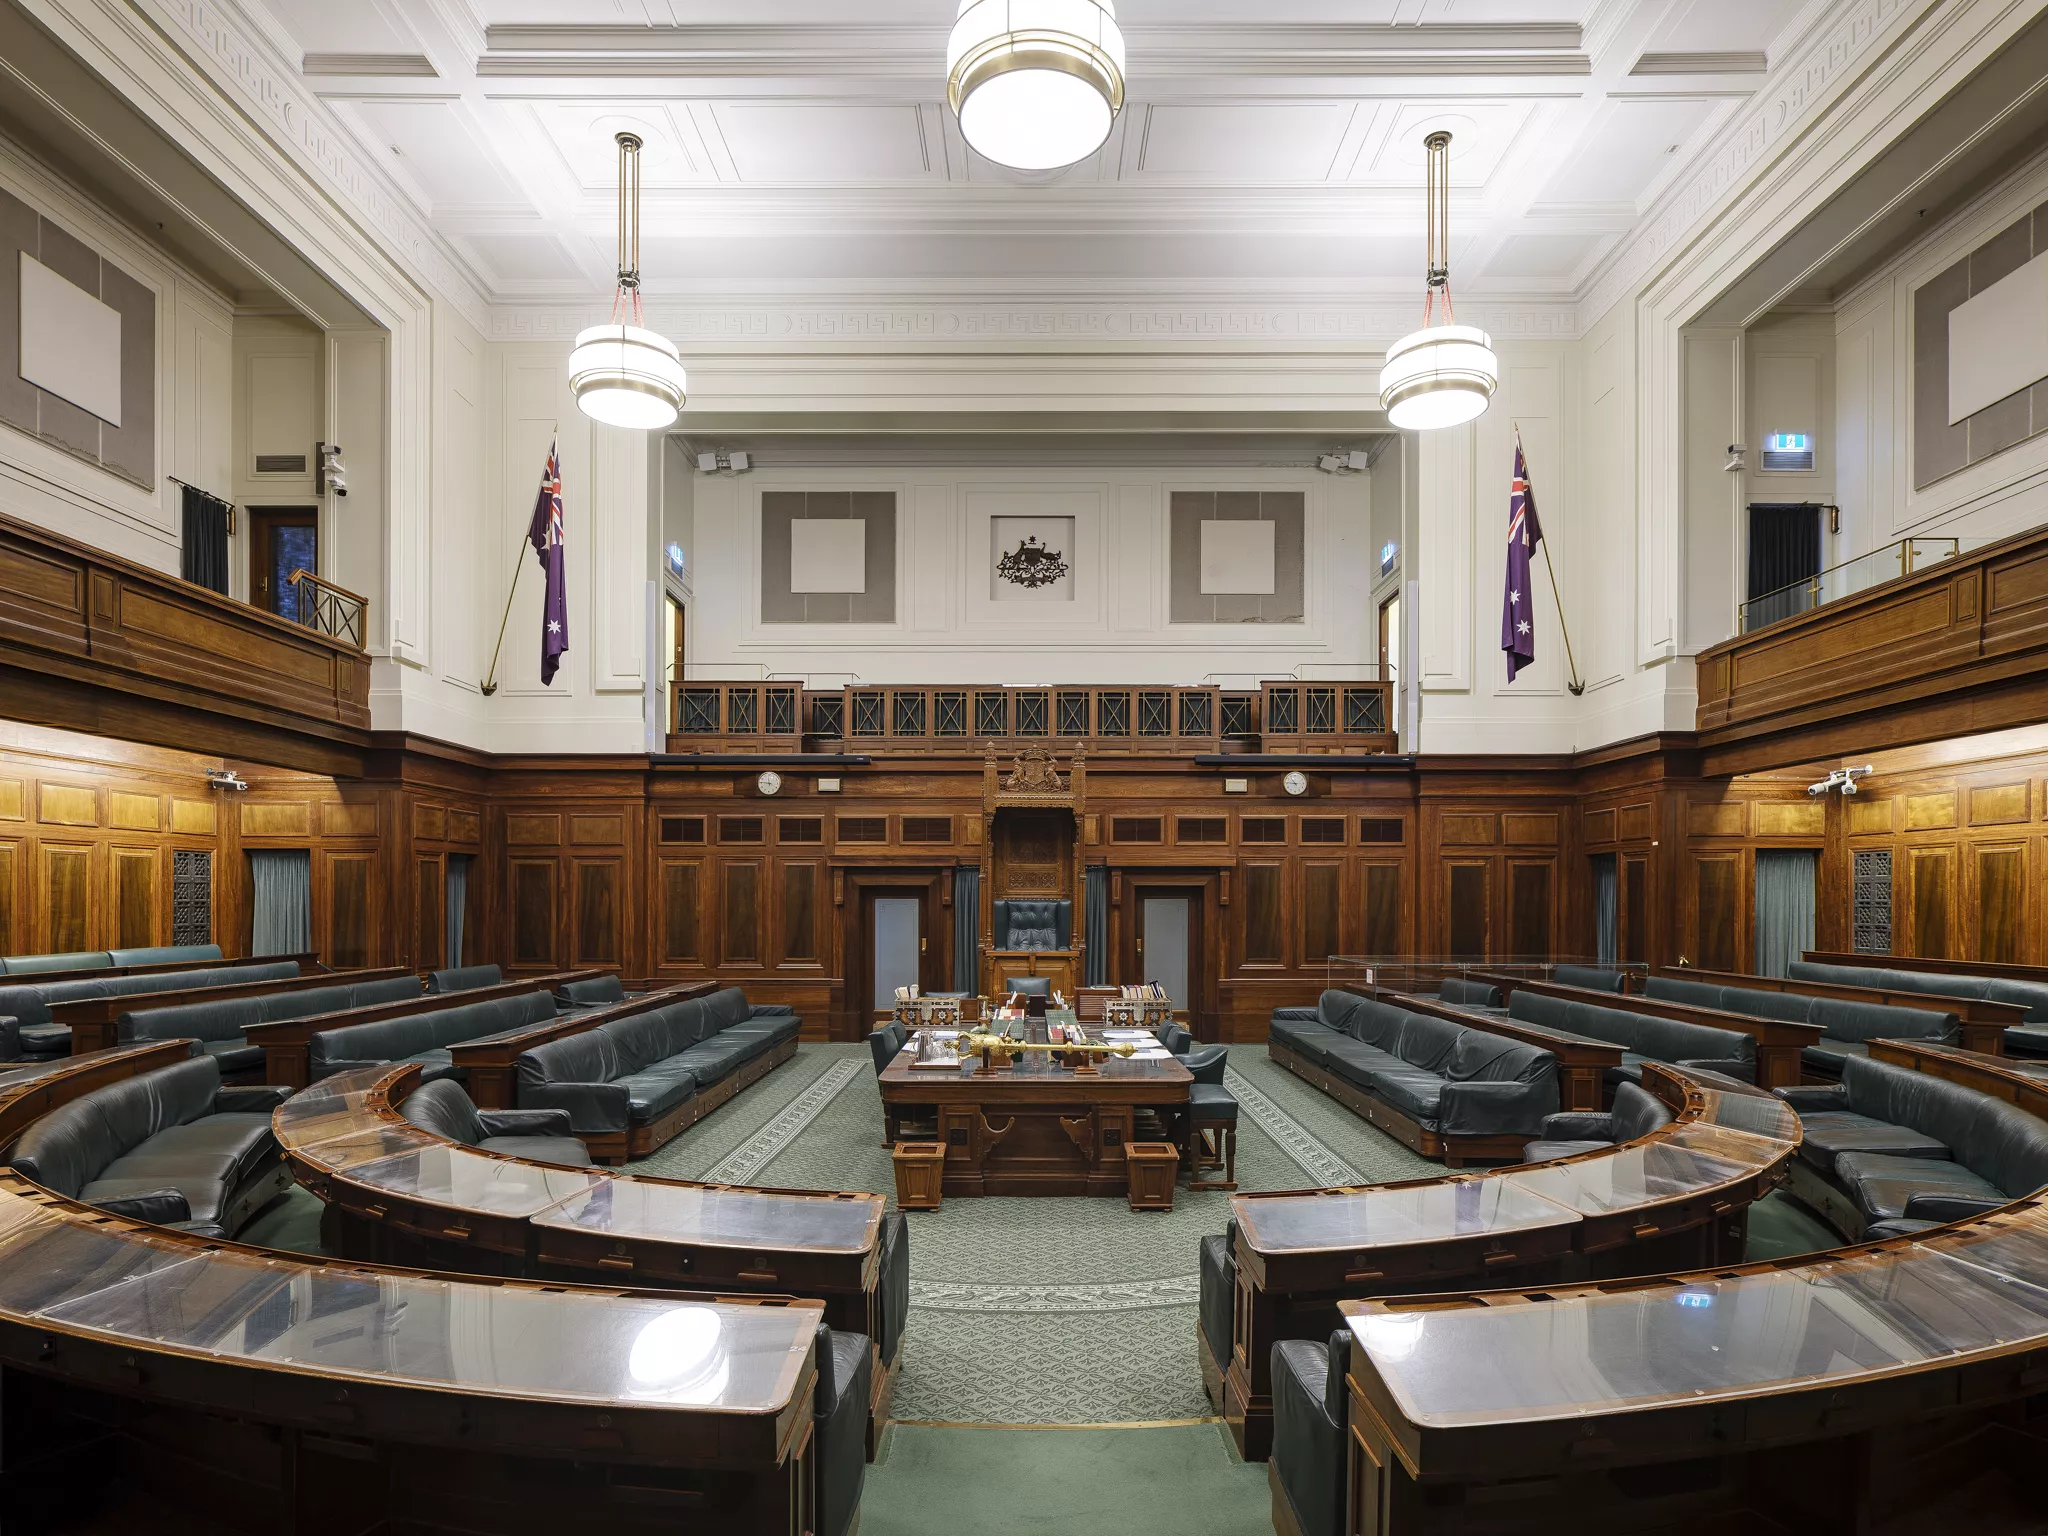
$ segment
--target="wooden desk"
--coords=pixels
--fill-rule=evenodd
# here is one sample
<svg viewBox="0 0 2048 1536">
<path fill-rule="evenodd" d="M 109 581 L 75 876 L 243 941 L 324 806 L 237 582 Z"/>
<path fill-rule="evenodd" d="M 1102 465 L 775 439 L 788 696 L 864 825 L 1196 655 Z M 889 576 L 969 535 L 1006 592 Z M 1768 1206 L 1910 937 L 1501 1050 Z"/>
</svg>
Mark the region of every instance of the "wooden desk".
<svg viewBox="0 0 2048 1536">
<path fill-rule="evenodd" d="M 1440 1290 L 1461 1283 L 1541 1284 L 1638 1275 L 1741 1259 L 1749 1204 L 1776 1186 L 1799 1143 L 1798 1117 L 1781 1101 L 1747 1085 L 1653 1063 L 1644 1065 L 1644 1086 L 1674 1109 L 1675 1121 L 1633 1142 L 1550 1163 L 1374 1186 L 1233 1196 L 1235 1289 L 1231 1359 L 1214 1362 L 1196 1327 L 1206 1385 L 1245 1457 L 1262 1460 L 1272 1444 L 1271 1350 L 1280 1339 L 1328 1338 L 1343 1299 Z"/>
<path fill-rule="evenodd" d="M 244 966 L 292 961 L 298 963 L 303 974 L 325 970 L 315 951 L 281 955 L 152 962 L 50 971 L 0 973 L 0 986 L 40 984 L 88 979 L 142 975 L 161 975 L 169 977 L 202 970 L 230 970 Z"/>
<path fill-rule="evenodd" d="M 1095 1072 L 1080 1072 L 1028 1055 L 1012 1066 L 983 1070 L 973 1058 L 964 1070 L 941 1071 L 912 1069 L 914 1047 L 906 1048 L 880 1075 L 884 1106 L 899 1117 L 907 1107 L 936 1107 L 940 1141 L 946 1148 L 942 1193 L 956 1196 L 1089 1194 L 1122 1197 L 1127 1190 L 1126 1146 L 1135 1139 L 1172 1139 L 1162 1134 L 1138 1135 L 1140 1116 L 1165 1120 L 1188 1107 L 1192 1078 L 1178 1057 L 1145 1060 L 1105 1057 Z M 1073 1013 L 1053 1010 L 1049 1022 L 1075 1023 Z"/>
<path fill-rule="evenodd" d="M 73 1053 L 97 1051 L 117 1044 L 118 1020 L 121 1014 L 198 1003 L 310 990 L 317 988 L 388 979 L 415 973 L 402 966 L 319 973 L 267 980 L 80 999 L 50 1005 L 52 1021 L 71 1026 Z"/>
<path fill-rule="evenodd" d="M 2020 1408 L 2048 1366 L 2048 1322 L 2037 1287 L 2048 1213 L 2027 1199 L 1970 1222 L 1869 1247 L 1670 1275 L 1626 1287 L 1560 1286 L 1342 1302 L 1340 1310 L 1352 1336 L 1347 1372 L 1348 1520 L 1339 1528 L 1355 1536 L 1579 1536 L 1586 1532 L 1961 1530 L 1963 1523 L 1930 1522 L 1918 1508 L 2003 1465 L 2011 1469 L 2015 1504 L 2038 1506 L 2039 1435 Z M 1986 1530 L 2036 1529 L 1992 1518 Z M 2009 1461 L 1994 1451 L 2014 1435 Z"/>
<path fill-rule="evenodd" d="M 1007 995 L 1004 980 L 1011 977 L 1043 977 L 1049 980 L 1052 989 L 1068 999 L 1077 995 L 1081 979 L 1078 952 L 1070 949 L 1042 951 L 986 951 L 983 957 L 983 995 L 999 1001 Z"/>
<path fill-rule="evenodd" d="M 1963 1049 L 1993 1055 L 2003 1055 L 2003 1030 L 2025 1023 L 2027 1009 L 2021 1005 L 1933 993 L 1862 987 L 1704 970 L 1691 967 L 1657 967 L 1652 976 L 1752 990 L 1919 1009 L 1923 1011 L 1954 1012 L 1958 1016 Z"/>
<path fill-rule="evenodd" d="M 1561 1110 L 1599 1112 L 1605 1101 L 1605 1072 L 1622 1064 L 1623 1047 L 1494 1013 L 1443 1003 L 1439 999 L 1382 991 L 1377 997 L 1407 1011 L 1438 1018 L 1547 1050 L 1557 1059 Z"/>
<path fill-rule="evenodd" d="M 722 989 L 722 983 L 711 981 L 682 983 L 604 1008 L 542 1021 L 522 1031 L 450 1046 L 452 1063 L 465 1072 L 468 1092 L 478 1108 L 501 1109 L 516 1107 L 515 1061 L 521 1053 L 545 1042 L 585 1031 L 607 1021 L 677 1002 L 710 995 Z"/>
<path fill-rule="evenodd" d="M 2032 982 L 2048 985 L 2048 966 L 1949 959 L 1939 959 L 1878 954 L 1807 951 L 1802 953 L 1802 959 L 1808 962 L 1865 968 L 1887 969 L 1966 977 L 1991 977 Z"/>
<path fill-rule="evenodd" d="M 264 1048 L 264 1082 L 299 1089 L 310 1084 L 310 1042 L 314 1034 L 358 1024 L 436 1012 L 467 1004 L 517 996 L 537 991 L 554 991 L 572 982 L 617 974 L 607 969 L 584 969 L 516 980 L 496 985 L 449 993 L 428 993 L 404 1000 L 245 1026 L 244 1038 Z"/>
<path fill-rule="evenodd" d="M 1754 1040 L 1758 1086 L 1765 1089 L 1797 1085 L 1802 1081 L 1801 1050 L 1822 1038 L 1823 1026 L 1761 1018 L 1729 1011 L 1675 1003 L 1634 994 L 1615 994 L 1542 982 L 1530 982 L 1507 974 L 1475 969 L 1464 974 L 1500 987 L 1504 1004 L 1518 988 L 1535 994 L 1745 1034 Z"/>
<path fill-rule="evenodd" d="M 2048 1120 L 2048 1062 L 1975 1052 L 1940 1043 L 1915 1040 L 1872 1040 L 1868 1051 L 1872 1059 L 1922 1072 L 2009 1102 L 2044 1120 Z"/>
</svg>

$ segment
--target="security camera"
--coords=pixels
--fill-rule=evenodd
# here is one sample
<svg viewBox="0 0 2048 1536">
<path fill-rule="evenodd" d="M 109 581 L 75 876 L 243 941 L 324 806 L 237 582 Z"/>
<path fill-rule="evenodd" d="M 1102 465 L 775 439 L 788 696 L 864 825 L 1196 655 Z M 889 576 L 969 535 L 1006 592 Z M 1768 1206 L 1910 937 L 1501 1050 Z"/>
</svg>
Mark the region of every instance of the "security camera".
<svg viewBox="0 0 2048 1536">
<path fill-rule="evenodd" d="M 210 771 L 207 776 L 207 781 L 210 787 L 230 791 L 246 791 L 251 787 L 232 770 L 222 769 Z"/>
<path fill-rule="evenodd" d="M 1726 450 L 1728 457 L 1723 469 L 1728 472 L 1740 472 L 1746 468 L 1745 458 L 1747 449 L 1745 444 L 1729 444 Z"/>
<path fill-rule="evenodd" d="M 316 492 L 320 494 L 332 492 L 335 496 L 345 498 L 348 492 L 345 464 L 342 459 L 342 450 L 338 444 L 321 443 L 316 445 Z"/>
</svg>

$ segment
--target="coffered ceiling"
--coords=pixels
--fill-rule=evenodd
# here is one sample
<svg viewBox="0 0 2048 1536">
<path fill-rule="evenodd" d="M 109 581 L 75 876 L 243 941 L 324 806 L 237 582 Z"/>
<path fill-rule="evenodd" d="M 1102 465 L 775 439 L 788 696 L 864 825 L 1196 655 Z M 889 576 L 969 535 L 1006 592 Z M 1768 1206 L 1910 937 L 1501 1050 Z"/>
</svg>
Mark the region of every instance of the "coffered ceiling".
<svg viewBox="0 0 2048 1536">
<path fill-rule="evenodd" d="M 1584 289 L 1618 241 L 1762 83 L 1774 53 L 1821 9 L 1784 0 L 1122 0 L 1129 53 L 1130 101 L 1102 152 L 1067 171 L 1023 176 L 969 154 L 942 99 L 949 0 L 240 0 L 248 14 L 499 303 L 600 303 L 611 285 L 616 131 L 629 128 L 646 138 L 643 260 L 650 296 L 713 302 L 1235 298 L 1329 303 L 1421 293 L 1421 137 L 1433 127 L 1451 129 L 1455 291 L 1489 302 L 1568 299 Z"/>
</svg>

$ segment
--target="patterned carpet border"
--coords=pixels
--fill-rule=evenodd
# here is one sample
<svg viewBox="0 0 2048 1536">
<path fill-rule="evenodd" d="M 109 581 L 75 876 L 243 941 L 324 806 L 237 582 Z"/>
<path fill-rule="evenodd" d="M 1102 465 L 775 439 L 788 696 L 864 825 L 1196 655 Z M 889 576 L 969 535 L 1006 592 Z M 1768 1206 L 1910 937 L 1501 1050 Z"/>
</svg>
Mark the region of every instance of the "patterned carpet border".
<svg viewBox="0 0 2048 1536">
<path fill-rule="evenodd" d="M 910 1299 L 913 1307 L 935 1311 L 958 1312 L 1037 1312 L 1060 1313 L 1145 1310 L 1196 1304 L 1199 1294 L 1199 1275 L 1119 1283 L 1059 1285 L 997 1285 L 912 1281 Z"/>
<path fill-rule="evenodd" d="M 1354 1186 L 1372 1182 L 1336 1154 L 1311 1131 L 1235 1069 L 1226 1069 L 1226 1082 L 1243 1111 L 1307 1175 L 1314 1186 Z"/>
<path fill-rule="evenodd" d="M 760 1174 L 855 1080 L 865 1063 L 850 1057 L 834 1063 L 755 1134 L 712 1167 L 704 1176 L 706 1182 L 735 1184 L 755 1182 Z"/>
</svg>

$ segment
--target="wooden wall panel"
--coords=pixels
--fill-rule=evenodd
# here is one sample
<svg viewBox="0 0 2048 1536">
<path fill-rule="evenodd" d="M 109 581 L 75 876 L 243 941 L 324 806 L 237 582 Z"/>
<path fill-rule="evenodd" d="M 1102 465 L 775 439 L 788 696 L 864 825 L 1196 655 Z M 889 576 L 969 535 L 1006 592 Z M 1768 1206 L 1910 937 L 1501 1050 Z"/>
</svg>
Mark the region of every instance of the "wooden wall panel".
<svg viewBox="0 0 2048 1536">
<path fill-rule="evenodd" d="M 59 953 L 88 949 L 91 941 L 90 899 L 92 847 L 47 843 L 42 844 L 43 866 L 39 893 L 42 917 L 37 947 L 40 952 Z"/>
<path fill-rule="evenodd" d="M 689 964 L 700 960 L 702 863 L 695 860 L 662 860 L 659 866 L 658 898 L 659 902 L 660 960 L 665 965 Z"/>
<path fill-rule="evenodd" d="M 1407 954 L 1403 901 L 1403 864 L 1396 862 L 1377 861 L 1367 863 L 1362 867 L 1363 909 L 1363 955 L 1375 959 L 1391 959 Z"/>
<path fill-rule="evenodd" d="M 623 897 L 623 865 L 619 859 L 587 859 L 574 861 L 574 941 L 571 960 L 578 966 L 617 966 L 622 963 Z"/>
<path fill-rule="evenodd" d="M 372 963 L 374 918 L 372 910 L 375 854 L 328 854 L 324 860 L 326 873 L 327 939 L 322 949 L 330 964 L 337 968 L 362 968 Z"/>
<path fill-rule="evenodd" d="M 1284 865 L 1276 862 L 1247 862 L 1242 865 L 1242 958 L 1245 965 L 1281 966 L 1287 964 L 1284 905 Z"/>
<path fill-rule="evenodd" d="M 761 940 L 761 888 L 762 864 L 757 861 L 728 861 L 721 867 L 720 937 L 720 959 L 722 964 L 761 964 L 763 951 Z"/>
<path fill-rule="evenodd" d="M 1302 947 L 1298 963 L 1305 968 L 1324 963 L 1328 958 L 1342 953 L 1342 886 L 1343 866 L 1337 863 L 1317 861 L 1302 864 L 1300 931 L 1302 935 Z"/>
<path fill-rule="evenodd" d="M 552 966 L 555 962 L 557 926 L 555 891 L 557 867 L 555 859 L 514 859 L 510 861 L 511 889 L 511 958 L 513 966 Z"/>
<path fill-rule="evenodd" d="M 1491 861 L 1451 860 L 1446 865 L 1446 953 L 1455 957 L 1477 960 L 1491 958 Z"/>
<path fill-rule="evenodd" d="M 1651 954 L 1649 928 L 1650 894 L 1650 861 L 1645 857 L 1622 856 L 1619 868 L 1619 931 L 1617 935 L 1617 956 L 1624 963 L 1645 963 Z"/>
<path fill-rule="evenodd" d="M 164 942 L 157 923 L 159 868 L 159 852 L 154 848 L 114 848 L 111 857 L 112 884 L 113 948 L 145 948 Z"/>
<path fill-rule="evenodd" d="M 20 953 L 31 943 L 21 931 L 21 923 L 24 907 L 17 892 L 17 882 L 23 875 L 22 844 L 17 840 L 0 841 L 0 944 L 8 954 Z"/>
<path fill-rule="evenodd" d="M 1747 861 L 1741 853 L 1700 855 L 1695 861 L 1695 963 L 1704 968 L 1728 971 L 1749 969 L 1739 949 L 1743 880 Z"/>
<path fill-rule="evenodd" d="M 1977 845 L 1973 850 L 1972 882 L 1975 889 L 1974 917 L 1975 939 L 1970 958 L 1991 962 L 2017 964 L 2030 952 L 2027 931 L 2027 849 L 2024 843 L 1992 846 Z"/>
<path fill-rule="evenodd" d="M 1554 868 L 1553 863 L 1516 860 L 1508 864 L 1508 959 L 1541 961 L 1550 959 L 1554 952 L 1552 935 Z"/>
<path fill-rule="evenodd" d="M 1952 847 L 1914 847 L 1909 853 L 1907 886 L 1908 894 L 1906 930 L 1911 947 L 1908 953 L 1922 958 L 1946 958 L 1951 954 L 1950 933 L 1956 853 Z M 1895 918 L 1894 943 L 1899 936 Z"/>
<path fill-rule="evenodd" d="M 814 962 L 819 959 L 820 903 L 820 871 L 817 863 L 792 861 L 782 865 L 783 900 L 779 956 L 782 962 Z"/>
<path fill-rule="evenodd" d="M 447 961 L 444 930 L 446 921 L 446 894 L 444 878 L 444 855 L 419 858 L 416 862 L 415 907 L 415 932 L 418 942 L 414 963 L 426 968 L 435 968 Z"/>
</svg>

